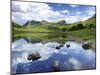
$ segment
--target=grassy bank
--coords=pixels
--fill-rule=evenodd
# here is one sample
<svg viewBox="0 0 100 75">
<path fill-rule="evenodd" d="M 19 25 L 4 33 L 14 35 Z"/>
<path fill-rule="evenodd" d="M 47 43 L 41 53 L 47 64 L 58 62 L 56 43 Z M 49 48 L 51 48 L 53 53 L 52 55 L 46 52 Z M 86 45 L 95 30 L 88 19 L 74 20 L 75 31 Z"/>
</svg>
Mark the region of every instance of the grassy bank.
<svg viewBox="0 0 100 75">
<path fill-rule="evenodd" d="M 26 38 L 27 38 L 31 40 L 35 40 L 46 41 L 61 41 L 59 42 L 63 41 L 67 40 L 66 41 L 71 39 L 74 40 L 72 39 L 79 41 L 89 41 L 87 40 L 95 41 L 96 37 L 95 39 L 95 30 L 93 29 L 82 29 L 80 30 L 72 31 L 62 32 L 56 33 L 58 32 L 47 32 L 43 33 L 39 32 L 36 33 L 32 32 L 31 33 L 29 32 L 25 33 L 24 31 L 19 33 L 14 34 L 13 37 L 14 41 L 15 39 Z"/>
<path fill-rule="evenodd" d="M 83 30 L 70 31 L 68 34 L 78 39 L 79 40 L 81 40 L 85 41 L 90 40 L 95 41 L 96 37 L 96 33 L 95 29 L 81 29 Z"/>
</svg>

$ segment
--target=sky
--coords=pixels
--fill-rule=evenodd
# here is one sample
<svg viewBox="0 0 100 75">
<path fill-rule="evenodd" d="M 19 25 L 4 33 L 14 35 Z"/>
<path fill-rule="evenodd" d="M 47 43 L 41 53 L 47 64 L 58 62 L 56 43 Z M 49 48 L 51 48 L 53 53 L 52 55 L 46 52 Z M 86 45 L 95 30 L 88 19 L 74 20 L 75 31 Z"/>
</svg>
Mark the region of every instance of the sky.
<svg viewBox="0 0 100 75">
<path fill-rule="evenodd" d="M 30 2 L 26 2 L 12 1 L 12 21 L 21 25 L 25 24 L 27 21 L 35 20 L 36 21 L 40 21 L 45 20 L 49 22 L 57 22 L 63 20 L 65 20 L 67 24 L 68 23 L 72 23 L 80 21 L 83 21 L 93 16 L 93 14 L 94 16 L 96 12 L 95 11 L 95 6 L 84 5 L 80 5 L 66 4 L 49 3 L 42 3 Z"/>
</svg>

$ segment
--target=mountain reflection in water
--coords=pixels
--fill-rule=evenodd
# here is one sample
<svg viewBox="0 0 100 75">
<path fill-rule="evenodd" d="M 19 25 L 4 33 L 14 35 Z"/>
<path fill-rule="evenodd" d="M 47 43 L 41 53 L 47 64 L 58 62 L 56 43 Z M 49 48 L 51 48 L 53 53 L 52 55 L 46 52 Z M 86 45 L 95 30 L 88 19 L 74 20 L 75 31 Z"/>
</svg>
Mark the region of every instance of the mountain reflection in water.
<svg viewBox="0 0 100 75">
<path fill-rule="evenodd" d="M 49 72 L 54 72 L 55 70 L 54 71 L 54 67 L 53 65 L 57 63 L 58 65 L 59 70 L 57 71 L 69 71 L 80 70 L 95 69 L 96 67 L 96 56 L 94 51 L 90 49 L 86 50 L 82 48 L 82 44 L 75 42 L 70 41 L 66 41 L 60 49 L 56 49 L 57 46 L 61 45 L 61 44 L 57 42 L 53 42 L 41 43 L 42 42 L 37 43 L 27 42 L 30 40 L 20 39 L 15 41 L 12 44 L 12 73 L 22 74 L 23 73 L 32 73 Z M 28 55 L 32 53 L 36 53 L 37 51 L 40 54 L 41 58 L 36 61 L 31 61 L 27 60 Z M 70 47 L 65 46 L 67 45 L 70 45 Z"/>
</svg>

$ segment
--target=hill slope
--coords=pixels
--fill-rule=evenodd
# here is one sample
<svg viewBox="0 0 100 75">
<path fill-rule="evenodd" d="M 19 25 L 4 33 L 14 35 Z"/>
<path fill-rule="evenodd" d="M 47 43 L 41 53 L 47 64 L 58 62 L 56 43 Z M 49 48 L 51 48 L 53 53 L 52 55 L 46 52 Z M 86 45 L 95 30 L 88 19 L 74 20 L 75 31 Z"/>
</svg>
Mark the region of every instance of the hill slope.
<svg viewBox="0 0 100 75">
<path fill-rule="evenodd" d="M 64 19 L 63 21 L 56 22 L 58 23 L 53 23 L 45 21 L 46 20 L 41 21 L 37 21 L 31 20 L 33 21 L 28 21 L 22 26 L 19 25 L 13 22 L 12 23 L 12 27 L 16 30 L 14 31 L 23 32 L 55 32 L 64 31 L 68 31 L 73 25 L 77 25 L 81 23 L 82 24 L 85 26 L 87 26 L 91 24 L 95 25 L 96 27 L 96 15 L 94 15 L 94 16 L 88 19 L 88 20 L 77 22 L 70 24 L 65 23 Z"/>
</svg>

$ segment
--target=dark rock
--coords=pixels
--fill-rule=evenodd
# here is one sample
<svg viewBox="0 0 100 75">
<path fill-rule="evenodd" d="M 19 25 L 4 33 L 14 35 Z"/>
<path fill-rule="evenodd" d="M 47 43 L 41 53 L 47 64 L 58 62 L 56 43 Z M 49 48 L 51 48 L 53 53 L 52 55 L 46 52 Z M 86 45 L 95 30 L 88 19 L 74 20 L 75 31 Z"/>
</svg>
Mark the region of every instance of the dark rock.
<svg viewBox="0 0 100 75">
<path fill-rule="evenodd" d="M 35 61 L 35 58 L 32 58 L 32 61 Z"/>
<path fill-rule="evenodd" d="M 69 41 L 76 41 L 74 39 L 70 39 Z"/>
<path fill-rule="evenodd" d="M 55 60 L 53 64 L 53 69 L 56 73 L 56 71 L 60 71 L 60 67 L 59 69 L 60 65 L 60 62 L 56 60 Z"/>
<path fill-rule="evenodd" d="M 82 48 L 87 49 L 93 48 L 92 47 L 92 42 L 88 41 L 86 43 L 85 41 L 82 45 Z"/>
<path fill-rule="evenodd" d="M 85 49 L 90 49 L 92 47 L 88 44 L 84 44 L 81 46 Z"/>
<path fill-rule="evenodd" d="M 39 59 L 40 58 L 41 58 L 40 54 L 38 53 L 33 54 L 35 53 L 33 53 L 29 55 L 27 59 L 30 60 L 34 61 Z"/>
<path fill-rule="evenodd" d="M 32 55 L 30 55 L 32 54 L 28 55 L 27 59 L 30 60 L 32 59 Z"/>
<path fill-rule="evenodd" d="M 71 46 L 69 45 L 68 43 L 66 46 L 67 48 Z"/>
<path fill-rule="evenodd" d="M 34 58 L 36 59 L 34 60 L 39 60 L 37 59 L 41 58 L 40 54 L 38 53 L 36 53 Z"/>
<path fill-rule="evenodd" d="M 56 49 L 60 49 L 59 45 L 58 47 L 57 45 Z"/>
<path fill-rule="evenodd" d="M 60 45 L 55 48 L 57 49 L 59 49 L 64 46 L 62 45 Z"/>
</svg>

